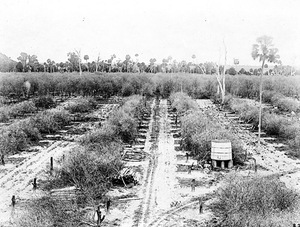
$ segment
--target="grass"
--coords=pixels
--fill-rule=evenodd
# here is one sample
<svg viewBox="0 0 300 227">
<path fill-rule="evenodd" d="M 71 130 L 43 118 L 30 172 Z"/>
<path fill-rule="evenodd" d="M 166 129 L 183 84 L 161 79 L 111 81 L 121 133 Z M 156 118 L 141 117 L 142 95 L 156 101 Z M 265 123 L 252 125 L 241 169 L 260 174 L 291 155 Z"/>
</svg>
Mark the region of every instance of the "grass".
<svg viewBox="0 0 300 227">
<path fill-rule="evenodd" d="M 239 227 L 249 226 L 250 227 L 262 226 L 266 227 L 270 226 L 288 226 L 300 219 L 291 215 L 296 212 L 297 205 L 298 194 L 292 190 L 287 188 L 276 176 L 255 176 L 246 178 L 234 175 L 230 175 L 226 180 L 224 185 L 217 193 L 217 200 L 212 206 L 213 211 L 220 221 L 218 226 Z M 291 218 L 290 220 L 286 218 Z"/>
<path fill-rule="evenodd" d="M 78 204 L 74 201 L 66 201 L 54 200 L 50 197 L 44 197 L 37 199 L 33 199 L 32 201 L 26 202 L 25 208 L 26 212 L 18 213 L 15 214 L 12 224 L 13 227 L 43 227 L 60 226 L 69 227 L 76 226 L 80 223 L 82 218 L 83 218 L 83 214 L 80 210 Z"/>
</svg>

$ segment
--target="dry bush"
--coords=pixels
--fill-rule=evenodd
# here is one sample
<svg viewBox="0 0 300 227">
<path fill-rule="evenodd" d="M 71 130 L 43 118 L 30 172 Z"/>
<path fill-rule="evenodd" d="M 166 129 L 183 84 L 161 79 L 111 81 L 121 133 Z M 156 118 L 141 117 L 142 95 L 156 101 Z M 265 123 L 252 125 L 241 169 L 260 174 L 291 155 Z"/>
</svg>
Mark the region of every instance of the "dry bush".
<svg viewBox="0 0 300 227">
<path fill-rule="evenodd" d="M 56 106 L 55 102 L 51 96 L 45 96 L 43 95 L 38 97 L 33 100 L 34 103 L 37 108 L 46 108 L 44 109 L 54 108 Z"/>
<path fill-rule="evenodd" d="M 277 106 L 280 110 L 287 111 L 292 112 L 290 111 L 299 112 L 300 110 L 300 102 L 297 100 L 293 98 L 287 97 L 283 97 L 285 98 L 281 98 L 274 102 L 273 105 Z"/>
<path fill-rule="evenodd" d="M 225 185 L 217 191 L 217 201 L 212 206 L 215 215 L 221 220 L 218 226 L 230 226 L 234 227 L 253 226 L 283 226 L 281 225 L 276 225 L 283 220 L 273 220 L 269 217 L 281 217 L 285 220 L 286 216 L 291 212 L 294 212 L 293 208 L 297 205 L 296 200 L 298 199 L 298 195 L 294 191 L 287 188 L 276 176 L 272 177 L 255 176 L 252 178 L 246 178 L 239 176 L 232 175 L 227 178 Z"/>
<path fill-rule="evenodd" d="M 27 146 L 27 138 L 25 133 L 18 125 L 14 124 L 10 126 L 5 128 L 0 131 L 0 150 L 2 154 L 13 154 L 23 149 Z"/>
<path fill-rule="evenodd" d="M 104 195 L 112 185 L 111 180 L 112 177 L 118 175 L 123 165 L 121 161 L 121 154 L 122 146 L 117 143 L 111 143 L 104 146 L 97 146 L 93 149 L 89 149 L 84 147 L 79 147 L 75 149 L 66 156 L 66 160 L 62 165 L 59 176 L 60 180 L 66 183 L 66 185 L 73 184 L 83 192 L 85 196 L 95 199 L 100 198 Z"/>
<path fill-rule="evenodd" d="M 137 135 L 137 129 L 138 125 L 137 122 L 134 117 L 133 117 L 128 114 L 122 109 L 118 109 L 113 113 L 112 114 L 108 120 L 108 124 L 112 129 L 115 133 L 115 135 L 119 137 L 123 141 L 127 143 L 134 140 Z"/>
<path fill-rule="evenodd" d="M 83 214 L 79 212 L 79 208 L 75 201 L 68 201 L 54 200 L 49 197 L 43 197 L 38 199 L 35 199 L 27 203 L 25 208 L 15 214 L 14 219 L 12 222 L 12 226 L 17 227 L 51 227 L 55 226 L 60 227 L 70 227 L 77 226 L 80 222 L 82 218 Z"/>
<path fill-rule="evenodd" d="M 51 133 L 56 131 L 60 129 L 65 125 L 69 124 L 70 120 L 70 117 L 67 111 L 59 109 L 50 109 L 37 114 L 37 115 L 31 118 L 30 120 L 33 126 L 38 129 L 41 133 Z"/>
</svg>

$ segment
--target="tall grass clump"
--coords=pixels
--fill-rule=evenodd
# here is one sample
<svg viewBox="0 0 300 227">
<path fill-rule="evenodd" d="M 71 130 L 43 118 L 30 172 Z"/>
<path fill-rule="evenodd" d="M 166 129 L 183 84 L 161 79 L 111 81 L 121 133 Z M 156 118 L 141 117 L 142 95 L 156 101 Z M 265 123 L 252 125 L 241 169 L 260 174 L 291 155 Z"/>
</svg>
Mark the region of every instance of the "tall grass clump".
<svg viewBox="0 0 300 227">
<path fill-rule="evenodd" d="M 279 225 L 280 220 L 276 219 L 270 219 L 273 217 L 280 217 L 286 220 L 288 213 L 293 212 L 297 204 L 296 202 L 299 197 L 293 190 L 287 188 L 277 177 L 267 176 L 268 177 L 261 176 L 257 176 L 245 178 L 244 177 L 231 175 L 227 179 L 224 186 L 220 188 L 217 194 L 217 199 L 212 206 L 214 212 L 220 221 L 218 226 L 235 227 L 277 226 L 288 226 L 288 223 L 292 223 L 292 219 L 297 220 L 293 218 L 283 225 Z"/>
</svg>

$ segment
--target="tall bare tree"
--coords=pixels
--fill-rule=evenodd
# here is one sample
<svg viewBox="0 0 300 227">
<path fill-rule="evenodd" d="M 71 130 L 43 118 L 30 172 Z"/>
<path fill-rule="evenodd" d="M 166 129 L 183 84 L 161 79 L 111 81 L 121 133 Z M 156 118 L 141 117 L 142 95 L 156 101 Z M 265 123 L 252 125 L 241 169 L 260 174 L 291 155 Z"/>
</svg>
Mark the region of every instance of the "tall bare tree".
<svg viewBox="0 0 300 227">
<path fill-rule="evenodd" d="M 224 40 L 223 38 L 224 54 L 224 65 L 222 68 L 221 65 L 220 61 L 221 57 L 221 52 L 219 58 L 219 62 L 216 66 L 217 69 L 216 76 L 219 86 L 219 88 L 221 91 L 221 103 L 224 104 L 225 98 L 226 89 L 225 84 L 225 77 L 226 79 L 225 73 L 227 61 L 227 48 Z"/>
<path fill-rule="evenodd" d="M 260 63 L 261 62 L 262 62 L 260 79 L 260 83 L 259 108 L 259 118 L 258 145 L 260 145 L 261 132 L 262 114 L 262 81 L 263 83 L 262 78 L 265 65 L 265 61 L 272 63 L 278 63 L 280 56 L 276 53 L 278 53 L 278 49 L 273 47 L 273 38 L 269 36 L 260 36 L 262 37 L 258 37 L 256 41 L 257 43 L 253 45 L 251 54 L 254 60 L 258 58 Z"/>
<path fill-rule="evenodd" d="M 76 53 L 78 59 L 79 69 L 80 75 L 82 75 L 81 62 L 81 50 L 79 50 L 79 51 L 75 49 L 75 53 Z"/>
<path fill-rule="evenodd" d="M 95 61 L 96 66 L 96 70 L 95 70 L 97 73 L 98 69 L 100 62 L 101 58 L 100 57 L 100 53 L 98 53 L 98 56 L 96 62 Z"/>
</svg>

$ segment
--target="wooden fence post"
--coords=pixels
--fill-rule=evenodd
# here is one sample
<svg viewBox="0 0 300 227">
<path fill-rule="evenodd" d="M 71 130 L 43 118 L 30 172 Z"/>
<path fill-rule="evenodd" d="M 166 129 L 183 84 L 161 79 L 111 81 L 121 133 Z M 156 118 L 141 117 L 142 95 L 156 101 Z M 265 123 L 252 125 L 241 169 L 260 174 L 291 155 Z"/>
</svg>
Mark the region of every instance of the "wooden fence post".
<svg viewBox="0 0 300 227">
<path fill-rule="evenodd" d="M 4 154 L 2 154 L 1 157 L 1 162 L 3 166 L 5 165 Z"/>
<path fill-rule="evenodd" d="M 33 184 L 33 186 L 34 191 L 37 187 L 37 178 L 34 178 L 33 181 L 32 186 Z"/>
<path fill-rule="evenodd" d="M 50 157 L 50 171 L 53 171 L 53 157 Z"/>
<path fill-rule="evenodd" d="M 11 201 L 12 199 L 12 206 L 14 207 L 16 203 L 15 195 L 13 195 Z"/>
</svg>

